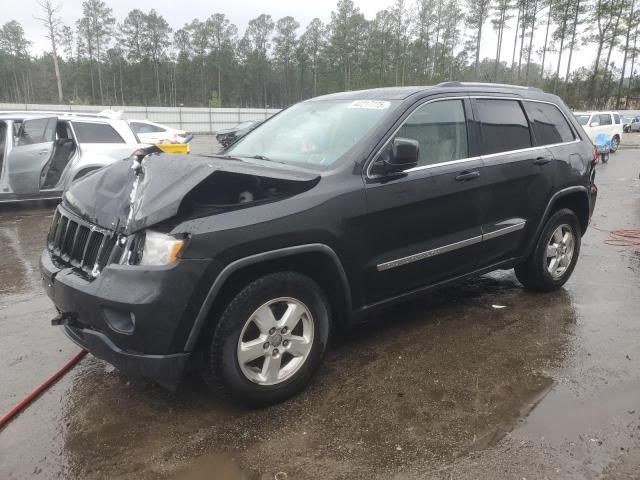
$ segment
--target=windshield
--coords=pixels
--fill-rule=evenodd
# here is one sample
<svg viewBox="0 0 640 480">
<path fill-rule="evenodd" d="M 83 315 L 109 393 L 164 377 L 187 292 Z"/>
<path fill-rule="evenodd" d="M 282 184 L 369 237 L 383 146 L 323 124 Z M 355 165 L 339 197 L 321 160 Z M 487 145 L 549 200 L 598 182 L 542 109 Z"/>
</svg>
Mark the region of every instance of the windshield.
<svg viewBox="0 0 640 480">
<path fill-rule="evenodd" d="M 579 115 L 574 115 L 577 120 L 582 126 L 586 126 L 588 123 L 590 116 L 589 114 L 577 114 Z"/>
<path fill-rule="evenodd" d="M 360 100 L 329 100 L 304 102 L 290 107 L 253 131 L 232 147 L 226 153 L 232 156 L 243 157 L 257 156 L 278 162 L 311 164 L 327 166 L 331 165 L 361 140 L 397 103 L 386 101 Z"/>
</svg>

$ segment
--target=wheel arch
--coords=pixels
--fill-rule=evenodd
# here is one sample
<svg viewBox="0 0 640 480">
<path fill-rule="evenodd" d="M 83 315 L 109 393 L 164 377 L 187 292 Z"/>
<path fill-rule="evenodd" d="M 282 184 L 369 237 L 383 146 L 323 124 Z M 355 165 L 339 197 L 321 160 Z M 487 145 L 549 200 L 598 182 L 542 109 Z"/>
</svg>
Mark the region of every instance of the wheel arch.
<svg viewBox="0 0 640 480">
<path fill-rule="evenodd" d="M 585 233 L 588 226 L 590 215 L 589 198 L 586 187 L 582 186 L 573 186 L 558 191 L 550 199 L 532 237 L 527 245 L 521 258 L 526 258 L 535 246 L 546 222 L 553 213 L 563 208 L 568 208 L 575 212 L 580 224 L 582 236 Z"/>
<path fill-rule="evenodd" d="M 587 229 L 589 222 L 589 198 L 586 189 L 581 189 L 577 190 L 573 190 L 557 197 L 551 205 L 545 218 L 543 223 L 555 212 L 563 208 L 567 208 L 573 211 L 576 215 L 580 223 L 581 231 L 581 235 L 584 235 Z"/>
<path fill-rule="evenodd" d="M 244 286 L 249 282 L 267 274 L 277 271 L 293 271 L 307 275 L 319 284 L 328 299 L 335 320 L 338 326 L 346 323 L 352 310 L 351 288 L 341 261 L 333 249 L 325 244 L 306 244 L 260 253 L 239 259 L 228 264 L 214 280 L 197 315 L 185 345 L 185 351 L 194 351 L 206 326 L 212 326 L 211 321 L 213 314 L 220 313 L 228 301 Z"/>
</svg>

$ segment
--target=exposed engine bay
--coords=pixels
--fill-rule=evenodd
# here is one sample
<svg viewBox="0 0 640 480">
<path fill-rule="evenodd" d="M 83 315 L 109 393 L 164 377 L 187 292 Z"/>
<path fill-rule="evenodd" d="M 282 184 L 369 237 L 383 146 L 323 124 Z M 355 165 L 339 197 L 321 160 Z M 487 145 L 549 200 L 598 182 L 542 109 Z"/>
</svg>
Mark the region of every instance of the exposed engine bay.
<svg viewBox="0 0 640 480">
<path fill-rule="evenodd" d="M 313 184 L 293 180 L 289 180 L 221 171 L 216 171 L 208 177 L 189 193 L 185 198 L 182 205 L 184 215 L 198 214 L 200 210 L 205 210 L 209 213 L 217 210 L 224 211 L 244 207 L 252 204 L 268 202 L 296 194 L 309 189 Z"/>
<path fill-rule="evenodd" d="M 128 234 L 169 219 L 185 220 L 284 199 L 313 188 L 321 179 L 316 173 L 274 165 L 262 165 L 217 157 L 204 157 L 192 156 L 187 159 L 180 155 L 154 154 L 143 148 L 127 161 L 118 162 L 74 183 L 65 194 L 64 202 L 67 207 L 90 223 L 121 233 Z"/>
</svg>

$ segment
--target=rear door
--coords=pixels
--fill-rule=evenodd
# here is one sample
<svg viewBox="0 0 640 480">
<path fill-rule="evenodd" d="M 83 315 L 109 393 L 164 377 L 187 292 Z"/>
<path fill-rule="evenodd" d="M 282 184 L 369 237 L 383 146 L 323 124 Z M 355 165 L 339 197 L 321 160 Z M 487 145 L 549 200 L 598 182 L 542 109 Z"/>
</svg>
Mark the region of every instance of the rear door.
<svg viewBox="0 0 640 480">
<path fill-rule="evenodd" d="M 610 138 L 614 136 L 616 132 L 616 126 L 613 119 L 613 115 L 610 113 L 604 113 L 600 115 L 600 126 L 605 134 Z"/>
<path fill-rule="evenodd" d="M 34 118 L 23 121 L 14 140 L 14 145 L 7 159 L 7 169 L 10 189 L 13 194 L 32 194 L 40 192 L 40 181 L 42 172 L 52 156 L 56 134 L 57 117 L 44 117 L 40 118 Z"/>
<path fill-rule="evenodd" d="M 388 155 L 390 142 L 395 138 L 407 138 L 419 141 L 420 157 L 418 166 L 406 171 L 404 176 L 389 178 L 369 172 L 366 179 L 367 212 L 362 227 L 364 234 L 361 252 L 363 259 L 364 296 L 369 304 L 402 294 L 474 270 L 481 241 L 481 228 L 479 206 L 480 193 L 477 189 L 482 173 L 482 162 L 469 147 L 469 123 L 470 103 L 468 99 L 441 99 L 427 102 L 417 107 L 388 141 L 374 162 L 373 167 Z"/>
<path fill-rule="evenodd" d="M 553 156 L 550 150 L 543 146 L 537 146 L 521 101 L 517 99 L 479 98 L 473 101 L 480 124 L 481 148 L 484 165 L 482 205 L 483 252 L 481 258 L 484 266 L 491 265 L 518 255 L 524 235 L 535 231 L 536 221 L 544 210 L 553 185 L 553 176 L 550 172 L 553 165 Z"/>
</svg>

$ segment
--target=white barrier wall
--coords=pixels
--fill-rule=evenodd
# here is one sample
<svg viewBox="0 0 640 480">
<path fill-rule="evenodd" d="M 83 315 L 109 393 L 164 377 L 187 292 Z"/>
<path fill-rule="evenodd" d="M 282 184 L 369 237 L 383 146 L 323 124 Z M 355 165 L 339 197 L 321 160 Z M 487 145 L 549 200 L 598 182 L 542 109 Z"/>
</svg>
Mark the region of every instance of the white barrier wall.
<svg viewBox="0 0 640 480">
<path fill-rule="evenodd" d="M 254 120 L 263 120 L 278 112 L 278 109 L 215 108 L 167 107 L 121 106 L 56 105 L 44 104 L 20 104 L 0 103 L 0 110 L 19 111 L 44 111 L 86 113 L 98 113 L 103 110 L 123 111 L 123 118 L 130 119 L 146 119 L 172 127 L 186 130 L 193 133 L 214 133 L 218 130 L 231 127 L 245 121 Z"/>
</svg>

